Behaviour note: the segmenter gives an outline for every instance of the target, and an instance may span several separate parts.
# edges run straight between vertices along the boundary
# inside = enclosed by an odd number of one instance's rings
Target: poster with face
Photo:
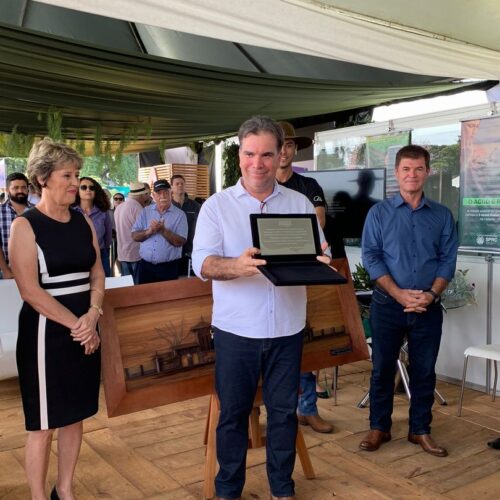
[[[462,125],[461,146],[461,169],[459,227],[460,246],[464,248],[475,249],[486,253],[500,251],[500,116],[485,119],[464,121]]]

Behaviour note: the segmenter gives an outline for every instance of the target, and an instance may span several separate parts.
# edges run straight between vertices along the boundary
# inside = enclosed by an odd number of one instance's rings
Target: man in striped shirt
[[[8,249],[8,242],[10,235],[10,231],[11,225],[14,219],[25,211],[33,206],[28,200],[28,180],[24,174],[17,172],[7,175],[6,182],[8,197],[7,201],[0,206],[0,270],[2,279],[10,279],[14,277],[9,266]]]

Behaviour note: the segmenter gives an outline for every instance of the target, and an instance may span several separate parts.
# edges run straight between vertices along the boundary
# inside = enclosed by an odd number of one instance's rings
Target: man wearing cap
[[[142,182],[132,182],[130,185],[130,190],[125,202],[115,205],[114,216],[115,228],[117,236],[117,253],[120,264],[122,276],[128,275],[132,275],[135,284],[137,284],[137,266],[140,259],[139,248],[140,244],[132,238],[132,227],[137,219],[150,196],[149,191]]]
[[[173,280],[178,278],[178,266],[182,253],[182,247],[186,241],[188,233],[187,218],[183,211],[173,205],[171,195],[171,187],[168,181],[163,178],[155,182],[153,186],[153,203],[143,208],[132,228],[132,238],[140,244],[139,250],[140,258],[137,270],[137,278],[138,284],[151,283],[161,281]]]
[[[296,135],[293,125],[287,122],[279,122],[285,134],[284,143],[279,154],[279,167],[276,173],[276,178],[279,184],[304,194],[314,206],[320,226],[324,229],[326,217],[326,204],[324,194],[322,189],[315,179],[303,176],[293,171],[292,162],[298,150],[307,148],[312,145],[312,139]],[[317,405],[316,380],[315,374],[311,372],[301,373],[299,403],[298,407],[299,421],[300,425],[310,425],[315,432],[328,433],[333,432],[333,426],[319,416]]]

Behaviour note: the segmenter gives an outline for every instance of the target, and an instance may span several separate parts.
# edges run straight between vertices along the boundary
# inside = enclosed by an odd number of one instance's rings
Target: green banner
[[[399,150],[410,143],[410,131],[404,131],[400,132],[366,137],[366,150],[367,164],[368,168],[386,168],[386,198],[399,192],[399,185],[394,175],[395,161],[396,155]]]
[[[500,116],[486,119],[466,121],[462,123],[461,150],[460,200],[459,230],[461,246],[475,249],[479,252],[498,251],[500,247]]]

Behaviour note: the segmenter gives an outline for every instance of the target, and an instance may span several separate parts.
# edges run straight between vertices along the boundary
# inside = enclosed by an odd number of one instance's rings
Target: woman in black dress
[[[31,181],[41,192],[41,200],[35,207],[16,219],[13,224],[9,244],[13,274],[24,302],[20,315],[17,354],[19,378],[28,435],[25,462],[27,476],[33,499],[46,499],[45,486],[53,431],[58,428],[58,477],[50,498],[73,499],[72,482],[82,438],[82,420],[97,412],[100,374],[100,356],[97,324],[104,294],[104,277],[96,235],[89,218],[69,208],[77,194],[82,160],[74,150],[64,144],[45,139],[33,146],[28,161],[28,175]]]

